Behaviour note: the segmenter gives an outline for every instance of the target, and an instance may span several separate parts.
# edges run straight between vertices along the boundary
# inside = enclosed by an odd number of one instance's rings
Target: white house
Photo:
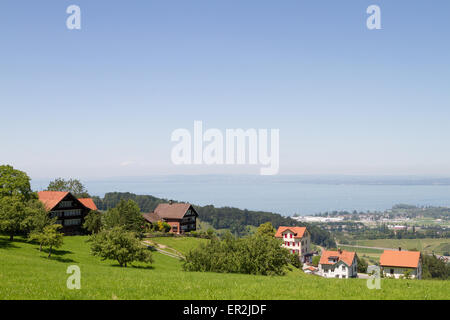
[[[380,259],[380,266],[382,267],[382,271],[385,277],[390,277],[398,279],[402,276],[405,276],[405,273],[409,273],[411,278],[421,279],[422,275],[422,266],[420,252],[416,251],[401,251],[400,247],[399,251],[391,250],[385,250]]]
[[[280,226],[275,235],[276,238],[282,239],[282,247],[286,248],[293,254],[299,255],[300,261],[304,263],[312,262],[311,261],[312,254],[310,250],[311,240],[311,236],[308,230],[304,227],[288,227]]]
[[[322,276],[328,278],[353,278],[357,277],[357,257],[355,252],[351,252],[343,250],[336,251],[323,251],[321,258],[319,262],[319,269],[318,273]]]

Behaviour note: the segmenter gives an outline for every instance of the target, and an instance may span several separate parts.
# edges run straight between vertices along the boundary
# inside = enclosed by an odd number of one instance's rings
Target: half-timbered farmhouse
[[[146,220],[151,223],[155,223],[159,221],[163,221],[167,223],[171,226],[170,232],[178,234],[182,234],[188,232],[196,230],[196,221],[198,214],[192,205],[188,203],[175,203],[171,202],[169,203],[159,204],[157,208],[151,213],[142,214]]]
[[[47,210],[48,210],[51,217],[57,217],[56,223],[60,224],[62,227],[61,231],[66,235],[78,235],[86,233],[82,227],[86,215],[92,210],[97,210],[97,207],[91,198],[78,199],[68,192],[50,191],[42,191],[38,193],[39,199],[44,205]]]

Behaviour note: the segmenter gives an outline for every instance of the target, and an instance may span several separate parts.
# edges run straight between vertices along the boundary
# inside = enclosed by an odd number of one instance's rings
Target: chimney
[[[402,251],[402,249],[403,248],[399,247],[399,251]]]
[[[169,205],[172,205],[173,204],[173,200],[170,200],[169,203]]]
[[[339,254],[342,254],[342,249],[340,247],[338,250]]]

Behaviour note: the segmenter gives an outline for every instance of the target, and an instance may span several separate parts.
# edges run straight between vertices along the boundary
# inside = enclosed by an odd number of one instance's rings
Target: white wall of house
[[[357,276],[357,264],[356,259],[355,257],[351,266],[347,266],[343,261],[339,261],[333,265],[321,264],[319,264],[319,275],[320,275],[327,278],[352,278]]]
[[[291,231],[287,230],[282,234],[282,247],[288,249],[291,253],[298,254],[302,259],[305,254],[310,253],[310,243],[311,245],[310,235],[306,230],[303,238],[299,239],[294,237],[294,235]]]
[[[383,269],[383,273],[385,277],[389,277],[393,278],[398,279],[405,274],[406,271],[408,270],[412,271],[410,275],[412,279],[421,279],[422,275],[422,268],[421,263],[419,263],[418,268],[410,268],[394,267],[384,266]]]

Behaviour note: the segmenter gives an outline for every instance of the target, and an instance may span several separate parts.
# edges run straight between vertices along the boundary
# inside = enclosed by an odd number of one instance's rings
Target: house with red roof
[[[171,227],[170,232],[178,234],[182,234],[188,232],[196,230],[196,221],[198,214],[192,205],[188,203],[174,203],[171,201],[168,203],[159,204],[153,212],[149,213],[143,214],[145,220],[150,223],[155,223],[161,221],[168,223]]]
[[[312,254],[310,249],[311,241],[311,236],[308,230],[304,227],[292,227],[280,226],[276,232],[275,237],[282,240],[282,247],[286,248],[293,254],[298,255],[301,262],[303,263],[307,263],[311,262],[312,258]]]
[[[319,263],[319,269],[318,273],[322,276],[328,278],[353,278],[357,277],[357,257],[356,253],[339,249],[340,250],[334,251],[323,251]]]
[[[61,231],[66,235],[78,235],[86,233],[82,227],[86,215],[92,210],[97,210],[97,207],[91,198],[78,199],[69,192],[51,191],[42,191],[38,193],[39,200],[42,202],[49,213],[50,217],[57,217],[56,223],[60,224],[62,227]]]
[[[400,247],[398,251],[394,250],[385,250],[383,254],[380,257],[380,264],[383,273],[385,277],[391,277],[397,279],[408,274],[412,278],[421,279],[422,275],[422,270],[421,255],[419,251],[402,251]]]

